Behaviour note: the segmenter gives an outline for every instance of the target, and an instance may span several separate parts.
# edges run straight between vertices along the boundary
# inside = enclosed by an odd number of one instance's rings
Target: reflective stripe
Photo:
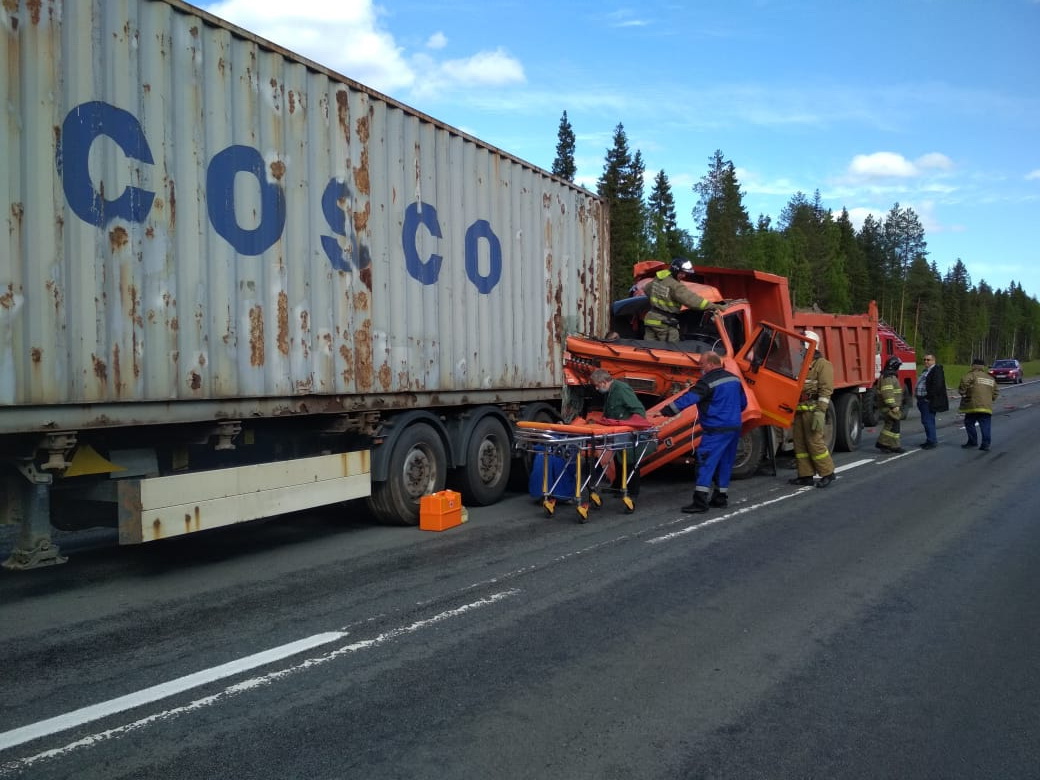
[[[830,452],[825,450],[823,453],[816,455],[812,456],[813,460],[821,460],[830,457]]]

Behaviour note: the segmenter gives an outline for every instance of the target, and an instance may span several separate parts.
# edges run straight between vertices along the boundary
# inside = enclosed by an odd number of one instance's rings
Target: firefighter
[[[647,295],[650,301],[650,308],[644,319],[644,335],[646,339],[668,342],[678,342],[680,338],[678,315],[683,305],[693,310],[714,312],[721,311],[722,307],[703,298],[685,287],[679,279],[680,274],[692,274],[694,270],[692,262],[685,258],[674,258],[669,268],[659,270],[647,288]]]
[[[875,446],[884,452],[895,453],[902,453],[906,451],[900,446],[900,432],[902,416],[902,400],[903,394],[898,375],[898,371],[901,365],[900,358],[893,356],[888,358],[883,368],[882,375],[877,388],[882,407],[883,419],[882,429]]]
[[[698,406],[698,421],[702,435],[695,453],[696,483],[692,503],[681,508],[684,513],[698,513],[707,511],[710,507],[725,508],[728,504],[728,488],[741,434],[742,412],[747,408],[747,398],[740,378],[723,368],[722,358],[714,352],[705,352],[700,359],[704,373],[694,386],[661,409],[661,415],[670,417],[693,405]],[[712,496],[713,481],[717,484],[717,489]]]
[[[835,479],[833,462],[824,438],[826,413],[833,393],[833,366],[818,349],[819,337],[814,331],[805,331],[805,338],[812,342],[814,353],[812,361],[797,407],[793,427],[794,446],[798,477],[788,480],[790,484],[807,486],[814,484],[814,473],[820,475],[820,480],[815,483],[817,488],[826,488]]]
[[[961,399],[959,410],[965,415],[964,424],[968,438],[968,442],[961,444],[962,448],[974,448],[978,440],[975,429],[976,422],[981,433],[980,451],[989,451],[991,442],[991,423],[993,402],[998,398],[999,392],[995,379],[987,373],[985,361],[975,356],[972,360],[970,371],[961,378],[959,385],[959,392]]]

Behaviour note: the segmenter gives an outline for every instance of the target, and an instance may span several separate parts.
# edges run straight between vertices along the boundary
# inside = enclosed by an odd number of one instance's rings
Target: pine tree
[[[664,170],[660,170],[654,180],[652,189],[647,201],[647,223],[646,228],[648,250],[651,256],[666,262],[675,257],[692,257],[694,250],[689,234],[678,228],[674,198],[668,178]]]
[[[576,175],[575,152],[575,135],[565,110],[562,115],[559,125],[555,159],[552,166],[552,173],[573,183]]]
[[[732,162],[725,160],[720,149],[716,151],[709,163],[709,171],[693,188],[699,199],[692,213],[700,233],[700,254],[706,263],[722,267],[737,268],[749,267],[745,246],[754,231],[743,203],[743,198]]]
[[[615,130],[612,148],[607,150],[603,173],[598,182],[598,194],[606,200],[610,211],[610,256],[613,299],[626,297],[631,284],[633,265],[645,255],[643,188],[644,166],[641,153],[637,150],[633,156],[630,152],[623,125],[619,123]]]

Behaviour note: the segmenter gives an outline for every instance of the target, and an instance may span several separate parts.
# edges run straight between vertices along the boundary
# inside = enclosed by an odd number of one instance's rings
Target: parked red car
[[[1008,382],[1018,384],[1022,383],[1023,379],[1023,372],[1020,362],[1016,359],[1002,359],[994,361],[988,372],[997,382]]]

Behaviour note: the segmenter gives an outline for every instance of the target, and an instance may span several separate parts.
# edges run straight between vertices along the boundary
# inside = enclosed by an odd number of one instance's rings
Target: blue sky
[[[641,150],[647,170],[647,194],[655,173],[663,168],[673,185],[680,227],[695,233],[692,186],[705,174],[716,148],[735,165],[749,215],[777,217],[795,192],[820,193],[823,204],[837,212],[846,207],[858,228],[867,212],[883,217],[896,202],[917,212],[925,231],[930,260],[944,273],[960,258],[974,282],[1005,289],[1013,280],[1040,299],[1040,53],[1040,0],[879,0],[816,2],[805,0],[646,0],[629,5],[579,0],[427,0],[335,0],[225,0],[200,6],[542,168],[553,165],[560,116],[565,109],[575,132],[578,181],[594,191],[617,123],[623,123],[632,150]]]

